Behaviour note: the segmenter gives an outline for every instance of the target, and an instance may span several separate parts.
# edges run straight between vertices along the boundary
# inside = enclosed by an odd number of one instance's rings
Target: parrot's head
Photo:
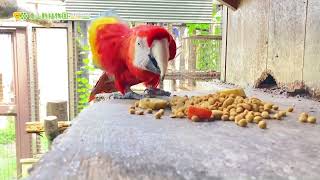
[[[169,60],[174,58],[176,50],[176,46],[174,41],[172,37],[167,30],[163,28],[158,26],[144,25],[136,29],[136,36],[134,42],[133,40],[134,46],[134,54],[133,65],[138,68],[144,70],[160,75],[161,80],[163,80],[165,76],[167,70],[168,62]]]

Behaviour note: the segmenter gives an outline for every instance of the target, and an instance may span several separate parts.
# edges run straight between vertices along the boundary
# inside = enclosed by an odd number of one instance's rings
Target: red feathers
[[[176,45],[174,40],[167,30],[159,26],[143,25],[130,29],[124,24],[120,22],[108,19],[100,19],[98,23],[94,22],[89,31],[90,44],[94,55],[95,63],[103,70],[115,78],[115,87],[123,94],[130,86],[144,82],[144,83],[155,87],[159,84],[160,76],[147,71],[135,68],[132,65],[135,41],[136,37],[146,37],[149,48],[153,41],[159,39],[167,38],[169,43],[169,48],[170,60],[175,58],[176,50]],[[95,90],[98,92],[105,92],[102,90]],[[102,86],[101,86],[101,88],[107,88]]]

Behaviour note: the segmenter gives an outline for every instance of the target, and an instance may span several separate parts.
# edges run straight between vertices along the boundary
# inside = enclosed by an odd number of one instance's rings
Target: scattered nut
[[[170,117],[171,118],[175,118],[178,117],[174,114],[171,114]]]
[[[139,101],[136,101],[135,103],[135,107],[139,107]]]
[[[252,123],[254,118],[254,115],[251,114],[247,114],[245,118],[246,119],[248,123]]]
[[[160,113],[162,115],[164,115],[164,109],[161,109],[157,112]]]
[[[264,129],[266,129],[267,125],[265,121],[263,120],[258,123],[259,128]]]
[[[263,120],[264,119],[260,116],[255,116],[253,121],[258,124],[259,122]]]
[[[241,127],[246,127],[247,125],[247,121],[245,119],[241,119],[237,124]]]
[[[305,113],[301,113],[298,120],[303,123],[306,123],[308,120],[308,115]]]
[[[294,108],[293,110],[293,107],[289,107],[287,111],[289,112],[293,112]]]
[[[144,111],[142,110],[138,110],[137,112],[136,110],[136,115],[144,115]]]
[[[200,120],[201,119],[197,116],[192,116],[191,119],[193,122],[199,122]]]
[[[282,117],[280,117],[282,116],[277,113],[273,115],[273,119],[281,120]]]
[[[285,117],[286,115],[286,111],[279,111],[279,115],[282,117]]]
[[[158,112],[156,113],[155,114],[155,118],[157,119],[161,119],[162,114]]]
[[[307,120],[309,123],[314,123],[312,124],[316,123],[316,117],[312,116],[309,116]]]
[[[229,119],[228,115],[222,115],[221,120],[226,121],[230,120]]]
[[[244,108],[242,106],[238,106],[240,107],[237,107],[236,112],[239,113],[243,112],[244,110]]]
[[[135,109],[130,108],[129,111],[130,114],[135,114]]]
[[[278,106],[274,105],[272,107],[273,110],[278,110],[280,108]]]
[[[185,116],[183,112],[178,112],[177,115],[178,118],[184,118]]]
[[[151,109],[147,109],[147,113],[150,114],[154,113],[153,112],[153,110]]]
[[[263,110],[268,110],[272,109],[273,104],[267,103],[265,104],[264,104],[263,108],[265,109]]]
[[[269,119],[270,117],[268,112],[267,111],[263,111],[261,114],[261,116],[265,119]]]

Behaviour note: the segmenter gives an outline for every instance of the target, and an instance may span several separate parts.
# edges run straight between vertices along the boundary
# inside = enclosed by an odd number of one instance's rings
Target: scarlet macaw
[[[160,26],[146,25],[141,25],[130,29],[126,24],[117,18],[113,17],[100,17],[92,22],[89,28],[89,41],[93,57],[93,61],[95,65],[104,71],[91,93],[89,101],[93,99],[96,94],[104,92],[111,92],[120,91],[120,93],[113,93],[113,97],[119,99],[139,99],[145,96],[136,93],[131,90],[130,87],[143,82],[146,87],[146,91],[148,95],[163,95],[170,96],[170,93],[157,88],[160,81],[164,79],[167,69],[168,61],[174,59],[176,52],[176,44],[173,38],[167,30]]]

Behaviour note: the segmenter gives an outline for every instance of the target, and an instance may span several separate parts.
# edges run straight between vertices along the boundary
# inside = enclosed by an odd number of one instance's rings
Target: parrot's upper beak
[[[152,56],[149,56],[150,62],[161,72],[159,72],[161,80],[163,80],[165,76],[167,69],[169,57],[169,44],[167,39],[165,37],[164,39],[158,40],[154,40],[152,44],[151,51]]]

